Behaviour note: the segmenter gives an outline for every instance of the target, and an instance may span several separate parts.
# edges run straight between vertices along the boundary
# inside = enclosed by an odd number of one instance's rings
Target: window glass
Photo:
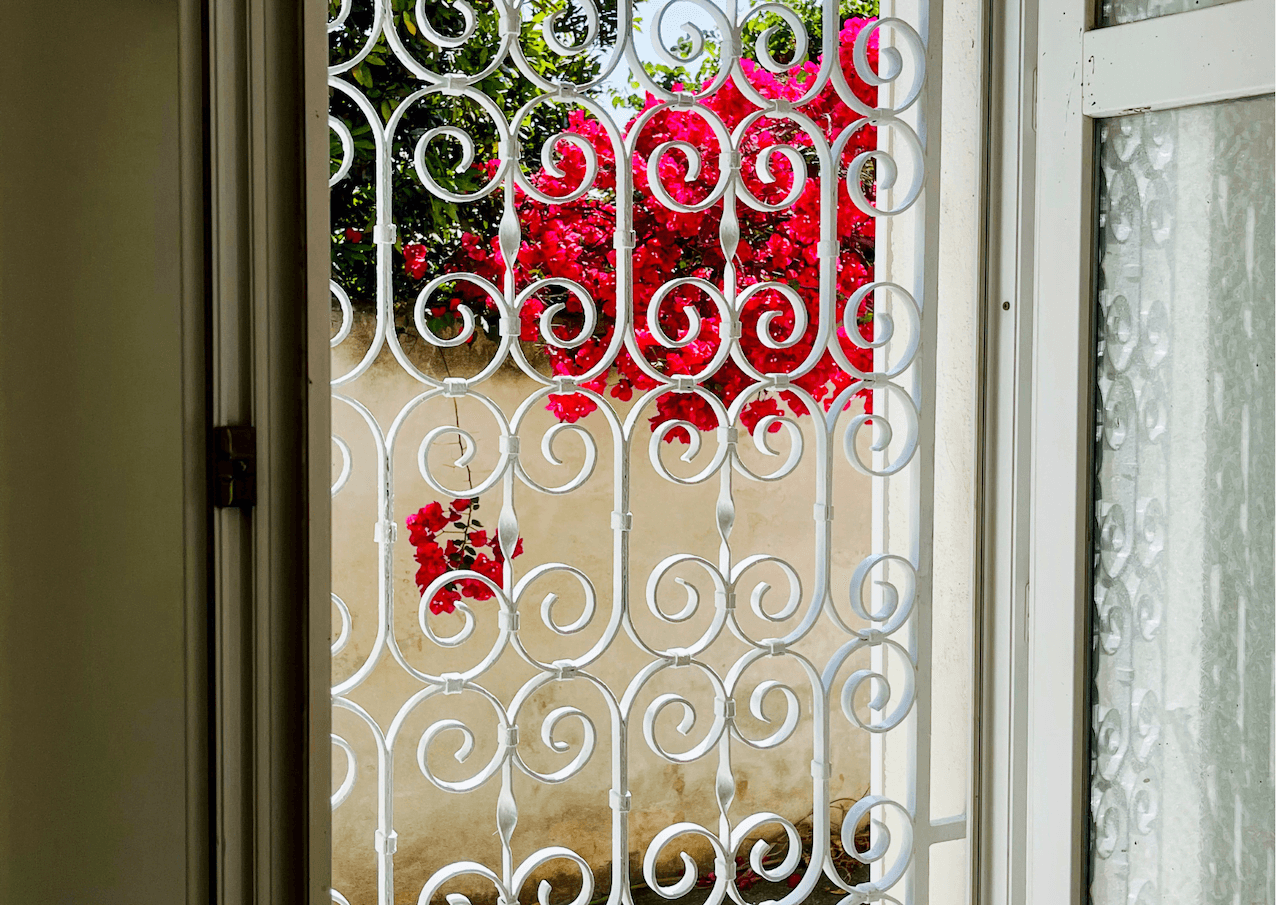
[[[1276,430],[1273,367],[1273,99],[1268,97],[1120,117],[1101,122],[1095,445],[1091,890],[1094,903],[1273,902],[1273,489]]]
[[[1101,6],[1100,17],[1102,26],[1107,26],[1148,19],[1219,5],[1230,0],[1104,0]]]

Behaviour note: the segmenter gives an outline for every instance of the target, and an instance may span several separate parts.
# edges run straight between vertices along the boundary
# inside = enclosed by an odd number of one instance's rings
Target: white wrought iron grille
[[[925,846],[955,833],[935,831],[928,808],[928,519],[924,508],[934,443],[926,406],[934,280],[924,236],[928,149],[922,116],[928,6],[907,20],[834,4],[644,1],[495,4],[333,0],[329,16],[334,250],[334,812],[364,807],[368,820],[334,836],[340,902],[633,902],[639,888],[666,898],[753,901],[745,877],[790,904],[836,888],[853,902],[925,900]],[[741,549],[741,523],[758,536],[802,481],[808,535],[769,534],[767,550]],[[685,808],[646,810],[634,773],[641,758],[663,762]],[[638,568],[640,543],[680,544],[678,531],[697,520],[712,526],[714,552],[680,548]],[[838,757],[862,749],[866,784],[834,802]],[[753,808],[758,787],[788,791],[799,772],[810,801]],[[841,528],[860,515],[870,549],[848,562]],[[852,508],[832,505],[848,493],[847,468],[867,490]],[[606,571],[584,568],[586,543],[605,552]],[[493,840],[489,849],[458,842],[477,825]],[[372,543],[376,556],[360,565],[345,548]],[[572,831],[555,835],[536,814],[551,812]],[[592,775],[603,785],[572,791]]]

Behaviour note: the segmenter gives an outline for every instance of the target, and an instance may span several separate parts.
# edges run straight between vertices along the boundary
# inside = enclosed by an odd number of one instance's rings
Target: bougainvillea
[[[720,178],[721,144],[708,119],[693,110],[668,107],[641,121],[658,102],[651,95],[626,129],[640,128],[633,157],[633,332],[639,353],[660,375],[701,374],[719,349],[721,317],[712,299],[696,286],[681,286],[662,299],[657,317],[664,339],[650,329],[646,314],[653,295],[670,280],[692,277],[721,286],[725,264],[720,236],[722,202],[692,213],[669,209],[649,183],[649,158],[668,142],[687,143],[700,150],[700,171],[690,180],[688,155],[676,146],[657,157],[656,176],[665,193],[681,205],[694,205],[706,199]],[[794,203],[779,210],[757,210],[741,202],[734,204],[741,235],[734,261],[738,291],[762,282],[779,282],[796,291],[811,320],[796,336],[793,305],[772,288],[755,292],[741,309],[740,349],[755,369],[772,373],[793,373],[811,352],[817,332],[821,180],[811,137],[790,117],[760,117],[748,128],[739,147],[743,185],[758,200],[772,206],[786,199],[798,178],[793,165],[806,166],[805,183]],[[519,191],[516,206],[523,235],[514,271],[519,291],[537,279],[560,278],[577,282],[600,306],[596,329],[574,348],[545,347],[554,375],[579,376],[607,354],[616,317],[616,157],[605,126],[582,110],[574,110],[567,130],[590,144],[599,164],[591,190],[572,201],[547,205]],[[874,221],[851,202],[846,183],[847,165],[857,154],[876,147],[876,130],[863,121],[838,162],[836,338],[856,368],[871,371],[872,352],[850,342],[842,326],[845,304],[854,291],[871,279]],[[540,341],[539,319],[547,304],[565,302],[552,328],[561,340],[580,334],[584,310],[572,294],[550,288],[529,299],[521,311],[522,341]],[[569,196],[587,178],[586,156],[578,147],[559,141],[556,165],[531,174],[531,184],[554,199]],[[747,81],[765,98],[791,102],[802,97],[819,68],[810,61],[778,77],[749,59],[740,64]],[[623,401],[658,385],[623,348],[608,373],[580,385]],[[474,272],[501,286],[504,269],[498,240],[467,233],[447,270]],[[667,393],[658,399],[652,427],[676,418],[708,431],[719,425],[708,401],[693,393]],[[831,141],[860,118],[829,85],[800,109]],[[853,381],[826,350],[813,369],[792,381],[826,406]],[[730,81],[701,102],[731,131],[758,109]],[[491,301],[471,284],[460,282],[431,298],[426,319],[453,319],[460,303],[490,313]],[[750,433],[763,417],[782,414],[781,401],[796,416],[807,412],[793,392],[755,393],[739,414]],[[872,20],[851,17],[840,35],[840,62],[855,95],[868,104],[876,103],[876,89],[857,78],[851,58],[855,38]],[[755,382],[730,359],[699,383],[728,406]],[[597,407],[587,396],[578,393],[549,396],[549,409],[562,421],[576,421]],[[755,163],[761,150],[784,144],[799,150],[795,158],[773,155],[765,182]],[[856,313],[862,337],[870,338],[872,311],[866,301]],[[700,325],[698,337],[683,345],[692,321],[688,309],[695,309]],[[759,338],[759,321],[768,311],[763,327],[782,348],[771,348]],[[877,34],[868,39],[869,65],[877,66]],[[667,440],[688,440],[685,430],[670,431]],[[409,257],[409,276],[418,275]]]
[[[475,517],[479,504],[478,499],[453,499],[446,510],[440,502],[432,502],[406,518],[410,544],[415,548],[414,558],[418,565],[415,580],[422,596],[432,582],[447,572],[457,570],[470,570],[485,576],[498,586],[503,586],[503,566],[506,558],[495,533],[489,534]],[[451,613],[462,596],[477,601],[489,600],[495,595],[490,587],[480,580],[462,578],[443,586],[429,603],[429,609],[433,614]],[[519,537],[510,559],[523,553],[523,542]]]
[[[773,288],[754,291],[740,310],[740,352],[762,373],[795,373],[812,352],[818,329],[822,179],[834,175],[838,182],[835,335],[850,362],[863,372],[872,370],[872,351],[853,344],[844,331],[845,306],[856,290],[871,280],[875,222],[851,201],[847,187],[848,164],[858,154],[876,147],[876,132],[828,86],[799,109],[832,141],[859,120],[834,174],[820,172],[811,137],[790,117],[761,117],[751,124],[739,145],[743,187],[765,206],[786,201],[801,176],[806,178],[793,203],[771,210],[734,203],[741,236],[732,262],[739,293],[763,282],[788,286],[810,317],[799,331],[793,303]],[[726,266],[721,241],[722,202],[691,213],[669,208],[658,194],[693,208],[706,199],[720,180],[721,143],[708,118],[676,105],[651,113],[658,100],[649,94],[625,130],[637,129],[632,180],[634,342],[640,355],[659,375],[703,375],[698,384],[729,406],[745,391],[753,393],[738,417],[750,433],[768,415],[809,414],[796,393],[751,390],[756,381],[729,358],[710,374],[704,374],[722,345],[721,315],[713,300],[698,287],[685,285],[666,293],[658,308],[656,333],[646,317],[651,298],[668,282],[691,277],[721,287]],[[564,303],[551,327],[561,341],[581,339],[586,315],[576,296],[550,285],[521,308],[521,341],[543,346],[553,375],[580,376],[606,356],[614,336],[616,312],[616,157],[604,125],[580,109],[569,114],[567,129],[591,146],[599,168],[590,189],[574,200],[547,205],[519,190],[515,199],[522,237],[514,270],[517,291],[543,279],[571,280],[587,292],[599,307],[594,331],[569,349],[542,342],[539,319],[549,304]],[[500,585],[505,557],[497,540],[475,518],[478,500],[458,499],[447,505],[434,501],[407,519],[421,593],[449,570],[473,570]],[[456,281],[430,297],[424,315],[432,330],[457,325],[462,304],[491,321],[497,314],[489,298],[471,282]],[[587,178],[587,157],[577,146],[559,141],[555,163],[530,175],[533,186],[553,199],[572,195]],[[466,232],[444,272],[472,272],[500,287],[505,271],[498,239]],[[623,347],[606,373],[579,385],[624,402],[659,385]],[[765,98],[793,102],[805,95],[820,66],[812,61],[778,76],[747,59],[740,66],[749,83]],[[676,419],[705,432],[719,426],[712,405],[694,393],[667,393],[658,398],[651,427]],[[827,407],[853,380],[825,350],[812,369],[791,381]],[[758,109],[730,79],[701,103],[732,132]],[[877,91],[856,76],[851,58],[855,38],[872,20],[851,17],[840,34],[840,62],[855,95],[871,106]],[[429,603],[431,613],[452,613],[461,597],[482,601],[495,596],[484,582],[463,578],[443,586]],[[549,394],[549,410],[561,421],[574,422],[594,411],[597,404],[583,393]],[[425,245],[403,245],[403,273],[413,282],[431,278]],[[650,186],[648,168],[654,152],[670,143],[686,143],[700,151],[699,169],[690,180],[691,160],[678,145],[655,157],[657,188]],[[771,156],[765,179],[756,163],[761,151],[777,145],[791,146],[798,154]],[[872,311],[868,297],[855,315],[862,338],[871,338]],[[877,68],[877,35],[867,41],[869,65]],[[686,430],[669,430],[667,441],[689,441]],[[694,320],[699,322],[699,335],[685,343]],[[758,329],[769,330],[772,343],[763,343]],[[486,165],[489,178],[499,167],[493,160]],[[521,538],[511,557],[522,553]]]
[[[331,173],[337,173],[343,162],[351,165],[349,174],[330,189],[333,274],[356,308],[374,309],[377,297],[377,248],[373,235],[379,196],[374,131],[388,123],[402,102],[423,86],[418,74],[406,67],[389,45],[386,34],[393,31],[419,65],[439,73],[474,74],[487,69],[493,48],[501,42],[499,4],[475,4],[473,37],[454,47],[429,42],[418,19],[421,14],[443,36],[464,33],[469,10],[447,0],[378,0],[376,14],[385,16],[385,26],[362,62],[341,75],[341,81],[355,85],[379,116],[371,123],[347,93],[333,88],[330,101],[332,113],[349,125],[355,154],[347,161],[337,131],[330,133]],[[415,274],[435,271],[456,252],[462,231],[481,231],[500,220],[501,206],[499,194],[474,203],[458,204],[429,194],[415,174],[414,148],[424,133],[437,127],[461,128],[483,147],[497,140],[496,129],[480,107],[435,94],[408,107],[389,150],[389,194],[401,243],[391,247],[396,264]],[[596,54],[558,55],[544,40],[543,25],[553,15],[558,35],[573,44],[586,30],[583,4],[527,3],[517,14],[521,24],[520,53],[534,69],[577,84],[593,79],[600,65]],[[328,32],[330,62],[335,65],[355,57],[366,41],[373,4],[328,0],[328,19],[347,18],[347,26]],[[474,86],[510,114],[541,93],[506,53],[500,64]],[[464,194],[478,188],[483,174],[476,168],[457,173],[453,148],[441,141],[422,160],[440,186]],[[565,116],[560,108],[542,104],[524,122],[523,139],[536,145],[564,128]],[[615,41],[618,6],[612,2],[597,5],[597,39],[603,47]],[[410,316],[418,287],[410,281],[396,281],[390,286],[395,317]],[[417,259],[407,256],[414,245]]]

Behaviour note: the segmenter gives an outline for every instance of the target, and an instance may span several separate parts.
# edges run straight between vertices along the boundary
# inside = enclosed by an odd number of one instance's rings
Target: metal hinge
[[[220,508],[250,508],[256,503],[256,441],[255,428],[250,426],[220,426],[213,429],[214,458],[212,496],[213,506]]]

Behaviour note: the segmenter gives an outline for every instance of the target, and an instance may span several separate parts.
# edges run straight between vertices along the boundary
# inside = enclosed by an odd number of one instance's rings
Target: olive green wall
[[[179,0],[117,0],[113,2],[5,3],[0,89],[0,903],[43,905],[173,905],[204,883],[195,855],[206,843],[187,829],[202,827],[196,778],[205,770],[187,727],[203,725],[187,703],[188,669],[203,629],[187,616],[188,584],[203,555],[188,545],[184,464],[183,343],[202,336],[202,326],[183,319],[181,117],[192,111],[181,104]]]

